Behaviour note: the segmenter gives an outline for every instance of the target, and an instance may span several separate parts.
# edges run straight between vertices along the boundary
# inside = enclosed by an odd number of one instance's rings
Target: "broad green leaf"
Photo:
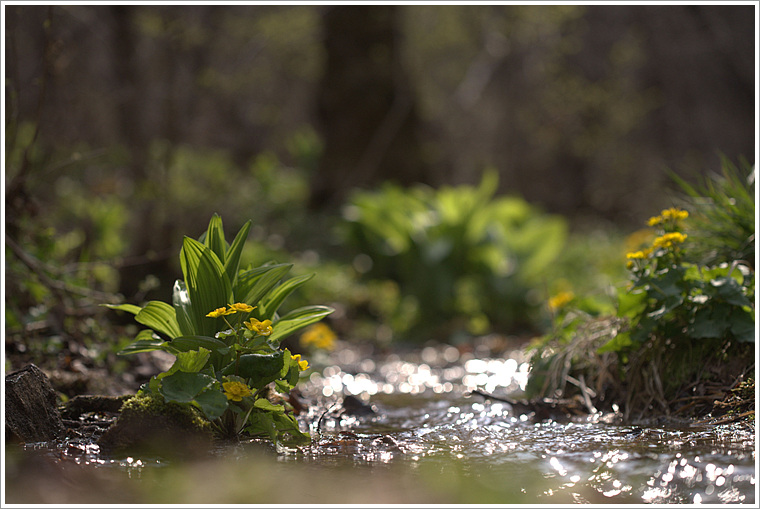
[[[249,354],[241,355],[239,359],[233,361],[221,371],[223,375],[235,375],[246,379],[250,379],[250,386],[256,389],[260,389],[269,383],[279,378],[283,367],[283,362],[284,352],[280,351],[275,353],[266,355],[260,354]]]
[[[204,243],[218,258],[223,265],[226,259],[227,244],[225,239],[222,221],[221,217],[215,213],[212,217],[206,232]]]
[[[280,413],[284,413],[285,409],[282,405],[277,405],[271,402],[265,398],[258,398],[254,403],[254,407],[269,412]]]
[[[310,274],[292,278],[284,282],[270,291],[268,295],[261,299],[258,305],[258,309],[261,319],[268,319],[272,320],[275,313],[286,298],[295,290],[309,280],[314,277],[314,274]]]
[[[278,433],[273,417],[276,415],[269,412],[253,412],[248,418],[249,426],[244,429],[253,436],[262,435],[268,436],[272,442],[276,442]]]
[[[216,309],[227,305],[232,296],[230,283],[217,256],[206,246],[191,238],[185,237],[183,242],[182,255],[182,266],[185,282],[192,306],[192,313],[190,317],[194,324],[196,334],[208,336],[213,336],[217,331],[217,319],[209,318],[205,315]]]
[[[741,307],[753,305],[743,292],[743,288],[736,279],[729,277],[719,277],[714,279],[710,283],[717,290],[717,294],[726,302]]]
[[[633,318],[643,313],[646,308],[647,300],[647,294],[644,292],[639,292],[635,293],[628,291],[620,291],[618,294],[618,316],[623,317]]]
[[[719,338],[723,336],[729,327],[728,317],[716,311],[716,309],[703,308],[696,311],[693,322],[690,328],[690,336],[694,338]]]
[[[101,305],[115,310],[125,311],[136,315],[140,312],[142,308],[138,306],[131,304],[122,304],[118,305],[108,304],[103,304]]]
[[[193,400],[193,404],[200,408],[206,417],[210,420],[214,420],[221,416],[228,407],[228,401],[225,395],[220,391],[212,387],[210,387],[197,394]]]
[[[744,343],[755,343],[755,321],[751,313],[743,310],[734,310],[731,317],[731,331],[738,341]]]
[[[176,353],[176,359],[174,364],[179,371],[190,373],[196,373],[200,371],[204,368],[210,357],[211,351],[200,346],[197,350],[190,350]]]
[[[286,413],[269,413],[274,423],[277,430],[282,433],[286,433],[289,437],[278,436],[278,438],[282,443],[295,445],[308,443],[311,439],[309,434],[300,431],[298,423],[293,416]]]
[[[160,339],[145,339],[134,341],[134,342],[117,353],[117,355],[126,355],[159,350],[165,350],[165,342],[159,338]]]
[[[220,351],[223,353],[227,353],[229,351],[229,347],[222,341],[213,337],[205,336],[181,336],[173,339],[170,343],[170,345],[180,351],[196,350],[200,347],[213,351]]]
[[[241,253],[248,236],[249,231],[251,227],[251,221],[249,220],[241,228],[227,251],[224,261],[224,270],[234,288],[235,285],[239,267]]]
[[[159,390],[166,400],[182,403],[189,403],[204,389],[212,385],[215,380],[213,377],[200,373],[190,373],[178,371],[165,377],[161,381],[161,386]]]
[[[136,321],[158,332],[166,335],[170,338],[180,336],[181,332],[176,317],[176,313],[173,307],[166,303],[159,301],[150,301],[139,311],[135,317]]]
[[[227,364],[231,355],[231,349],[222,341],[216,338],[205,336],[183,336],[178,338],[174,338],[168,345],[174,350],[172,353],[195,350],[201,348],[205,348],[211,352],[210,359],[212,366],[216,369]]]
[[[259,302],[285,275],[292,268],[293,264],[279,264],[267,267],[267,270],[256,279],[255,283],[247,291],[242,301],[256,307]],[[258,315],[258,310],[254,311]]]
[[[290,335],[296,331],[313,323],[317,322],[334,311],[334,309],[327,306],[316,305],[312,306],[305,306],[292,311],[284,316],[273,325],[273,331],[269,338],[270,342],[279,341]]]

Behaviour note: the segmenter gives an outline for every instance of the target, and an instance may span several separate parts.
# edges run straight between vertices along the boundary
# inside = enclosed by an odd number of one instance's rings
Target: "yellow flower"
[[[573,292],[569,291],[562,291],[557,294],[549,299],[548,304],[549,308],[553,311],[558,309],[568,304],[575,297]]]
[[[215,310],[211,312],[206,315],[208,317],[214,318],[235,313],[235,311],[233,310],[229,310],[225,307],[221,307],[223,308],[218,308]]]
[[[243,323],[248,329],[257,333],[263,336],[269,336],[272,332],[272,324],[271,320],[265,320],[262,322],[255,318],[251,318],[250,320]]]
[[[662,216],[654,216],[649,219],[647,224],[651,227],[654,226],[659,225],[662,221],[663,220]]]
[[[299,369],[300,371],[304,371],[309,368],[308,364],[308,360],[301,360],[301,356],[300,354],[296,354],[291,357],[298,363]]]
[[[243,398],[251,395],[251,391],[249,387],[245,384],[241,382],[237,381],[229,381],[222,384],[223,385],[224,393],[228,400],[237,401],[241,401]]]
[[[302,346],[307,347],[312,344],[317,348],[331,350],[334,348],[336,339],[337,337],[330,327],[323,323],[318,323],[309,327],[300,337],[300,342]]]
[[[662,211],[662,218],[665,220],[671,219],[676,220],[686,219],[689,215],[687,211],[678,208],[672,207]]]
[[[641,250],[627,253],[626,256],[627,259],[645,259],[651,254],[652,250],[651,248]]]
[[[253,307],[247,304],[243,303],[236,303],[229,306],[230,310],[233,310],[233,312],[240,312],[247,313],[252,311],[256,307]]]
[[[653,248],[660,248],[658,247],[667,248],[672,247],[676,244],[684,242],[688,235],[678,232],[673,232],[671,233],[667,233],[661,236],[656,238],[653,243]]]

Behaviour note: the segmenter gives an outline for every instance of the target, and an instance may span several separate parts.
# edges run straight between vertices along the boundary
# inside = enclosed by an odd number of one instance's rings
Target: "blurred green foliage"
[[[483,334],[494,329],[509,332],[535,329],[540,305],[537,298],[530,293],[543,282],[543,272],[560,254],[567,238],[567,225],[563,218],[542,213],[518,197],[494,197],[499,180],[495,172],[487,171],[479,186],[443,187],[437,190],[421,186],[405,189],[389,184],[374,192],[360,191],[355,193],[344,210],[343,237],[354,249],[369,278],[394,280],[400,287],[401,297],[397,311],[412,314],[405,327],[393,331],[415,341],[425,341],[432,332],[437,339],[450,338],[456,333]]]

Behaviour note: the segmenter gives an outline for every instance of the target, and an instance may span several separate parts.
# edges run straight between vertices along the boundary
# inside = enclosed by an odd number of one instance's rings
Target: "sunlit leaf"
[[[176,317],[176,313],[173,307],[166,303],[159,301],[150,301],[135,316],[136,321],[158,332],[166,335],[170,338],[180,336],[181,332]]]
[[[274,314],[278,309],[284,300],[295,290],[313,277],[313,273],[292,278],[284,282],[270,291],[268,295],[261,299],[258,303],[260,319],[273,319]]]
[[[272,333],[268,339],[272,342],[279,341],[292,334],[298,330],[320,320],[334,312],[334,308],[327,306],[316,305],[302,307],[292,311],[287,314],[274,324]]]

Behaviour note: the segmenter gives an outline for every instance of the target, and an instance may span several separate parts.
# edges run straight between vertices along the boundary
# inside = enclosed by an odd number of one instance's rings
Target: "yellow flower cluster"
[[[255,307],[247,304],[241,303],[230,304],[228,307],[217,308],[216,310],[212,311],[205,316],[215,318],[232,314],[239,312],[246,313],[251,312]]]
[[[224,391],[224,393],[228,400],[237,401],[241,401],[243,398],[251,395],[251,391],[249,387],[245,384],[241,382],[237,381],[229,381],[222,384]]]
[[[686,219],[689,215],[688,211],[683,210],[673,207],[663,210],[659,216],[655,216],[650,218],[648,222],[648,226],[655,226],[667,221],[676,221]]]
[[[337,337],[330,327],[323,323],[318,323],[309,327],[300,337],[300,342],[302,346],[307,347],[311,345],[321,349],[331,350],[334,348]]]
[[[661,247],[664,248],[668,248],[672,247],[676,244],[683,243],[687,237],[687,235],[679,232],[673,232],[671,233],[667,233],[655,239],[653,243],[653,247],[657,248]]]
[[[627,259],[643,259],[647,258],[652,251],[652,248],[649,248],[641,250],[627,253],[626,256]]]
[[[255,318],[251,318],[248,322],[243,322],[246,327],[250,330],[255,332],[263,336],[268,336],[273,332],[272,325],[272,321],[268,320],[260,321]]]
[[[575,296],[573,292],[569,291],[562,291],[557,294],[549,299],[548,304],[549,308],[553,311],[558,309],[568,304]]]
[[[304,371],[309,368],[308,364],[308,360],[301,360],[301,356],[300,354],[296,354],[292,356],[293,359],[297,361],[300,371]]]

